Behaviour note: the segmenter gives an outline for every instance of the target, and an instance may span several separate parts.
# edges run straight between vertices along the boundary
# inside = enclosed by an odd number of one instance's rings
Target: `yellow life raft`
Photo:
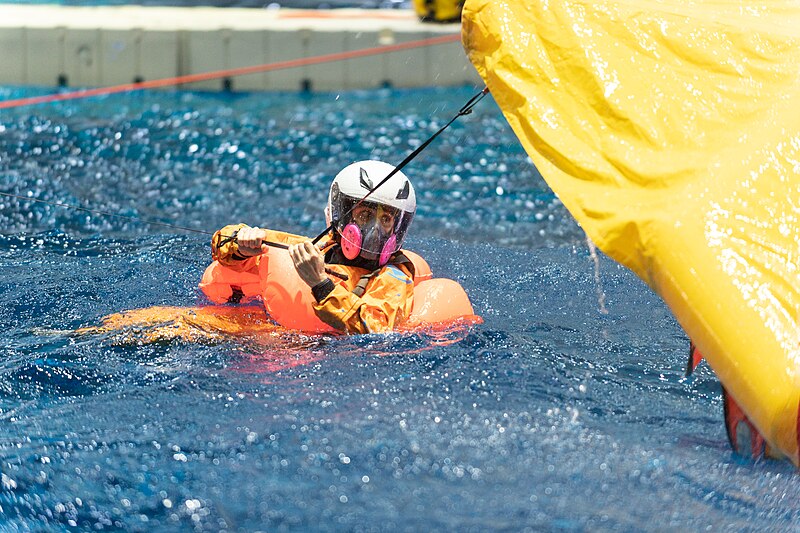
[[[800,2],[784,0],[738,1],[589,0],[504,2],[468,0],[463,11],[462,38],[467,53],[539,171],[595,243],[609,255],[634,271],[662,297],[726,387],[772,448],[799,465],[800,343],[800,30]]]

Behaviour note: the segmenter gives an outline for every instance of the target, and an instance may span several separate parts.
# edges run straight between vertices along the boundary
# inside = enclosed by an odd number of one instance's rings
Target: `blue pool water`
[[[285,347],[232,338],[213,343],[125,343],[111,335],[75,336],[70,330],[96,324],[108,313],[156,305],[192,306],[204,303],[196,284],[209,259],[208,237],[9,198],[0,198],[0,320],[4,332],[0,365],[0,530],[254,531],[297,530],[344,531],[610,531],[791,530],[800,518],[800,481],[789,463],[747,461],[732,454],[725,438],[719,385],[705,364],[687,381],[682,376],[689,341],[661,301],[632,274],[601,255],[598,276],[583,234],[531,165],[494,103],[487,98],[406,168],[417,186],[419,209],[406,245],[426,258],[437,275],[460,280],[484,321],[450,345],[424,333],[287,339]],[[211,231],[229,222],[248,222],[310,235],[320,232],[328,182],[340,167],[363,157],[399,162],[455,113],[474,92],[474,88],[329,94],[225,95],[179,92],[131,94],[0,112],[0,191],[101,209]],[[4,89],[2,99],[34,92]]]

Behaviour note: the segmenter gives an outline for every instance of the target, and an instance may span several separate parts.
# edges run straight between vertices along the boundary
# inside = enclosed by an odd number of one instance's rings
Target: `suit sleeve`
[[[391,265],[386,267],[370,281],[363,296],[359,297],[342,285],[338,285],[320,302],[314,305],[315,312],[321,320],[338,330],[348,333],[374,333],[390,331],[409,317],[413,306],[413,281],[410,272],[402,265]]]

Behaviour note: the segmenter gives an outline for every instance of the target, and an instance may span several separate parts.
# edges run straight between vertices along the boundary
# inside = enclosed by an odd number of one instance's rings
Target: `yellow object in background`
[[[464,0],[413,0],[413,6],[416,13],[423,22],[437,22],[441,23],[456,22],[460,20],[462,8],[464,4]]]
[[[634,271],[664,299],[674,315],[770,446],[798,464],[798,406],[800,394],[800,1],[769,1],[585,0],[560,2],[469,0],[464,7],[462,26],[464,48],[541,174],[595,243],[609,255]]]

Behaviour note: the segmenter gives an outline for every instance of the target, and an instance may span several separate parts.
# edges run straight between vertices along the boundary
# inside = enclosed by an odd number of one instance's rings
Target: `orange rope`
[[[282,61],[274,63],[209,72],[113,86],[102,88],[87,89],[48,95],[0,101],[0,109],[4,109],[60,101],[70,100],[137,90],[148,89],[250,74],[344,60],[454,42],[460,40],[460,35],[456,34],[418,40],[357,50],[327,54],[301,59]]]

